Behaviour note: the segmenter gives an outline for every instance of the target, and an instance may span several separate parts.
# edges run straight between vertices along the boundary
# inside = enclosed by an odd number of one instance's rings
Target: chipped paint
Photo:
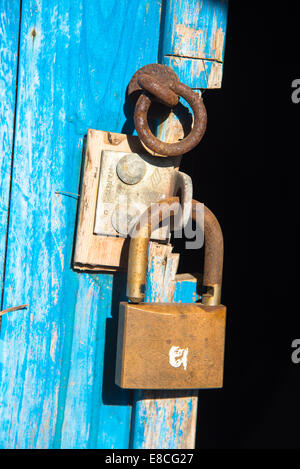
[[[228,1],[216,2],[206,0],[189,4],[186,2],[175,2],[172,0],[166,0],[165,9],[165,35],[162,46],[161,55],[163,63],[172,67],[182,82],[195,89],[208,88],[211,81],[208,80],[212,61],[223,63],[224,55],[224,47],[227,19],[227,15]],[[215,89],[217,81],[221,87],[221,79],[213,81]],[[202,64],[204,68],[202,71]]]
[[[223,60],[223,55],[225,36],[224,31],[220,28],[218,28],[215,33],[214,38],[214,47],[215,51],[214,58],[219,61],[222,62]]]
[[[189,51],[193,50],[191,56],[197,55],[198,58],[203,58],[202,55],[205,47],[206,39],[206,34],[203,30],[194,28],[186,25],[187,24],[176,24],[175,29],[177,36],[175,42],[173,55],[184,56],[186,55],[189,56]]]
[[[133,72],[145,64],[157,62],[161,1],[132,0],[118,3],[118,16],[113,12],[113,2],[91,0],[83,5],[81,0],[55,0],[51,2],[22,0],[22,10],[18,96],[10,220],[3,308],[26,301],[30,304],[30,314],[15,312],[3,316],[1,329],[0,428],[0,448],[128,448],[131,408],[128,394],[116,388],[106,367],[104,376],[105,348],[110,335],[115,333],[118,302],[124,293],[124,276],[119,280],[110,275],[91,275],[79,274],[71,269],[71,260],[77,203],[69,197],[53,196],[58,188],[78,193],[83,137],[89,127],[107,129],[113,132],[132,131],[130,119],[125,116],[123,107],[127,84]],[[0,78],[0,108],[0,163],[1,175],[0,223],[4,228],[0,234],[0,274],[3,269],[14,120],[19,12],[20,2],[0,1],[1,66]],[[181,447],[185,444],[193,445],[196,397],[185,395],[170,399],[171,395],[165,394],[147,409],[142,400],[136,409],[135,445],[145,448],[150,440],[157,446]],[[211,17],[211,2],[201,1],[201,17],[195,13],[188,2],[170,2],[166,0],[166,22],[169,14],[181,24],[206,32],[205,27],[196,21]],[[188,78],[192,68],[180,58],[178,62],[182,81]],[[163,61],[175,54],[170,45],[170,35],[164,42],[162,53]],[[183,301],[189,297],[190,288],[187,283],[180,293],[174,292],[174,300]],[[203,54],[210,54],[213,48],[222,50],[210,42],[212,35],[209,29]],[[192,75],[197,88],[205,72],[195,68]],[[225,30],[224,20],[215,12],[217,29]],[[187,8],[174,16],[173,5]],[[207,60],[207,74],[211,76]],[[153,292],[160,291],[153,285]],[[187,44],[195,45],[190,39]]]
[[[221,86],[223,70],[222,64],[221,64],[217,62],[212,62],[208,78],[208,88],[220,88]]]
[[[177,448],[194,448],[197,408],[197,391],[141,391],[135,392],[134,401],[134,417],[131,447],[135,449],[158,448],[164,449]],[[187,277],[183,280],[174,282],[175,291],[174,293],[170,276],[165,283],[166,278],[171,272],[174,279],[179,259],[170,254],[170,248],[160,246],[156,248],[154,242],[149,245],[148,279],[145,301],[168,302],[173,296],[176,302],[193,302],[197,285],[196,278]],[[171,268],[175,262],[176,269]]]
[[[2,318],[1,339],[9,346],[1,351],[0,406],[0,448],[106,447],[128,447],[131,408],[125,391],[116,392],[113,381],[105,384],[105,398],[102,390],[107,319],[114,321],[111,317],[112,296],[114,292],[114,309],[124,290],[125,278],[113,293],[112,276],[79,274],[71,269],[73,239],[76,216],[76,200],[54,194],[58,189],[78,194],[83,138],[89,127],[101,128],[120,133],[127,120],[123,110],[126,88],[133,72],[144,63],[154,63],[157,59],[161,3],[142,0],[119,2],[117,16],[109,0],[83,2],[79,0],[42,1],[22,0],[20,58],[13,180],[3,308],[27,301],[30,305],[30,314],[11,313]],[[0,234],[0,268],[2,274],[5,244],[10,173],[12,135],[14,119],[20,2],[0,1],[1,66],[0,78],[0,99],[1,137],[0,165],[3,178],[1,182],[0,221],[4,229]],[[112,402],[106,386],[117,398]],[[33,27],[37,35],[32,36]]]
[[[11,166],[14,119],[15,98],[16,84],[17,60],[18,35],[19,15],[19,2],[7,2],[0,1],[0,35],[1,39],[0,58],[1,67],[0,68],[0,166],[1,181],[0,200],[0,278],[2,279],[5,255],[6,231],[8,216],[8,206]]]
[[[211,60],[193,59],[182,57],[173,57],[169,56],[164,58],[165,64],[172,67],[176,73],[180,76],[182,81],[187,85],[196,89],[206,89],[221,88],[223,66],[219,62]]]
[[[51,338],[50,351],[50,355],[53,362],[55,362],[55,353],[58,337],[58,336],[56,328],[53,333]]]

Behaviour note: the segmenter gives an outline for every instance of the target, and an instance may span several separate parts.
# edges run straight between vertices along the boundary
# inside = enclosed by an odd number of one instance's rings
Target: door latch
[[[127,235],[149,205],[165,198],[180,195],[183,212],[183,223],[187,221],[191,211],[192,195],[192,182],[190,177],[178,170],[182,154],[192,149],[203,137],[206,127],[206,112],[202,98],[188,87],[181,83],[173,70],[165,65],[153,64],[144,66],[134,74],[128,86],[128,94],[135,103],[134,120],[138,136],[134,136],[94,130],[88,130],[83,177],[81,186],[76,241],[73,260],[73,267],[80,270],[113,271],[127,269],[128,251]],[[159,102],[171,108],[176,106],[181,95],[188,102],[194,114],[194,121],[191,132],[180,141],[171,143],[163,142],[153,135],[147,121],[148,111],[152,102]],[[155,230],[151,235],[153,240],[168,241],[168,230],[166,226]]]

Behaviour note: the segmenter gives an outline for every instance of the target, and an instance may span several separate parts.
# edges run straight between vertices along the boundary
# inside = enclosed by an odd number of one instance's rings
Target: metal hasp
[[[127,286],[127,295],[130,300],[135,303],[139,303],[143,301],[145,294],[146,273],[148,246],[152,230],[151,221],[158,219],[160,223],[165,217],[169,215],[168,206],[171,205],[175,216],[176,206],[179,210],[179,199],[175,197],[169,199],[160,201],[155,208],[158,214],[153,214],[153,210],[149,207],[146,217],[142,218],[146,221],[139,228],[139,235],[130,240]],[[203,275],[203,287],[209,290],[203,296],[203,303],[210,305],[219,305],[221,296],[221,287],[223,263],[223,237],[221,228],[216,218],[208,208],[204,205],[204,229],[205,251]],[[193,200],[191,216],[193,220],[197,221],[197,210],[200,205],[197,201]],[[165,213],[160,207],[167,209]]]
[[[126,237],[141,215],[152,203],[171,196],[180,192],[181,196],[181,203],[184,210],[184,223],[189,217],[192,199],[192,182],[189,176],[175,169],[179,163],[178,158],[162,159],[155,158],[151,155],[106,150],[102,152],[96,211],[94,233],[100,235]],[[168,234],[168,226],[153,231],[150,239],[165,240]]]
[[[220,226],[216,218],[208,208],[204,206],[204,223],[205,251],[203,281],[203,287],[206,291],[202,296],[202,303],[142,303],[145,288],[148,245],[151,234],[153,214],[149,208],[145,221],[140,223],[138,236],[132,238],[130,244],[127,289],[127,295],[133,303],[120,303],[118,334],[116,373],[116,384],[125,389],[197,389],[222,387],[223,383],[226,307],[220,304],[223,258],[223,238]],[[162,221],[169,216],[168,205],[172,206],[175,214],[176,207],[180,207],[178,198],[172,198],[163,201],[154,208],[160,215],[157,220]],[[191,218],[198,221],[197,210],[202,209],[203,205],[194,200]]]
[[[181,155],[193,149],[201,140],[206,130],[207,118],[206,110],[202,99],[197,93],[193,92],[191,88],[180,82],[174,71],[169,66],[158,64],[149,64],[138,70],[133,76],[128,87],[128,94],[134,99],[139,95],[135,105],[134,120],[136,129],[139,137],[146,147],[154,152],[156,156],[176,156]],[[154,136],[149,127],[147,119],[147,115],[152,101],[158,101],[172,108],[176,106],[180,96],[186,100],[194,112],[194,120],[193,127],[189,135],[178,142],[170,143],[163,142]]]

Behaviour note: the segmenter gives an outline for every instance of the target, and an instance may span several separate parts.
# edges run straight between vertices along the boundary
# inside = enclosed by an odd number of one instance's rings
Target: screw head
[[[142,158],[136,153],[132,153],[126,155],[120,159],[117,165],[116,170],[117,174],[121,181],[128,185],[132,185],[136,184],[142,180],[145,174],[146,170],[146,165]]]
[[[128,206],[118,206],[114,211],[111,218],[111,222],[113,227],[120,235],[127,236],[131,229],[137,221],[142,213],[132,204]]]

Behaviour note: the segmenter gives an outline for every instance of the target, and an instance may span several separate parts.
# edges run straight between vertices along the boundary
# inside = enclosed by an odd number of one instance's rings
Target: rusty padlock
[[[208,208],[204,207],[205,258],[204,263],[203,285],[207,290],[202,296],[202,303],[141,303],[145,295],[146,270],[148,246],[152,228],[149,214],[148,221],[140,226],[138,236],[131,239],[129,257],[127,295],[131,303],[121,303],[119,313],[116,376],[116,384],[123,388],[132,389],[193,389],[222,387],[225,338],[226,307],[220,304],[223,260],[223,238],[220,226],[216,218]],[[201,204],[193,199],[191,217],[197,220],[197,210]],[[166,206],[166,202],[173,204],[180,199],[175,197],[159,202]],[[166,217],[166,213],[160,211],[159,222]]]

